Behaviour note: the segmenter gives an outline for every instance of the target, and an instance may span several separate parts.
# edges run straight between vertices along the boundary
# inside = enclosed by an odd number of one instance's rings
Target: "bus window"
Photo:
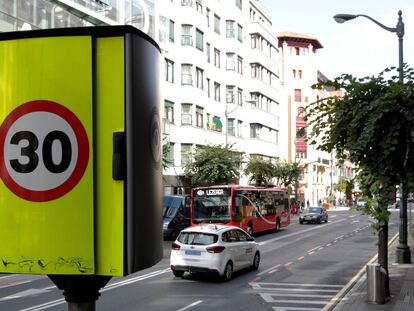
[[[242,208],[240,208],[241,199],[240,196],[236,196],[238,195],[234,196],[233,206],[232,215],[232,221],[235,222],[240,222],[242,218]]]
[[[194,193],[193,198],[192,213],[192,223],[200,223],[204,222],[211,223],[230,223],[230,208],[229,203],[230,199],[227,189],[208,189],[205,191],[200,190]]]

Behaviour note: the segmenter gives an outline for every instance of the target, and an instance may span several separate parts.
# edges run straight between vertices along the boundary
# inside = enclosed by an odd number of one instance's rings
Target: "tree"
[[[162,149],[162,167],[164,170],[168,168],[173,162],[169,157],[171,147],[169,143],[164,143]]]
[[[240,166],[241,168],[243,154],[232,149],[232,146],[228,146],[224,147],[220,146],[209,145],[205,146],[197,147],[192,155],[193,161],[185,165],[184,168],[185,177],[191,181],[192,186],[207,186],[219,184],[224,184],[237,183],[240,176]]]
[[[265,160],[258,158],[250,158],[248,162],[244,171],[245,175],[250,175],[249,179],[249,183],[253,183],[257,186],[266,186],[271,184],[271,180],[274,176],[275,169],[275,165],[269,160]]]
[[[302,169],[299,162],[293,162],[281,161],[276,164],[274,174],[277,180],[277,184],[281,186],[288,187],[297,183]]]
[[[332,97],[321,100],[308,106],[306,119],[310,129],[311,143],[318,145],[319,149],[330,152],[335,149],[338,158],[343,160],[347,157],[360,168],[359,178],[364,196],[369,197],[364,211],[374,217],[377,222],[374,228],[378,231],[378,263],[387,271],[385,295],[389,296],[388,261],[388,223],[389,215],[387,209],[391,194],[397,184],[402,182],[406,190],[413,190],[414,160],[413,154],[414,146],[414,77],[412,69],[405,68],[404,75],[405,83],[400,83],[395,68],[387,68],[376,77],[366,77],[358,79],[350,75],[345,74],[332,81],[315,85],[317,89],[332,87],[336,89],[343,89],[346,94],[342,97]],[[406,196],[402,202],[406,204]]]

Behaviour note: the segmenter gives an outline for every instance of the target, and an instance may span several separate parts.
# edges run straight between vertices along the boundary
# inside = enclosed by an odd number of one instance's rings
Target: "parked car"
[[[190,226],[190,196],[188,195],[183,196],[177,195],[165,195],[163,199],[163,233],[164,239],[168,239],[175,240],[181,230]]]
[[[196,273],[212,273],[217,274],[227,281],[231,279],[235,271],[245,268],[258,269],[260,262],[260,253],[258,245],[252,237],[240,228],[235,226],[231,226],[207,224],[190,227],[182,231],[176,240],[172,245],[170,260],[170,266],[173,273],[176,277],[182,277],[185,272]]]
[[[309,223],[316,223],[320,224],[322,221],[327,222],[328,222],[328,214],[325,208],[323,207],[310,207],[306,209],[299,215],[299,223],[302,224],[306,222]]]
[[[357,205],[357,207],[365,207],[366,203],[366,201],[362,198],[358,198],[356,203]]]

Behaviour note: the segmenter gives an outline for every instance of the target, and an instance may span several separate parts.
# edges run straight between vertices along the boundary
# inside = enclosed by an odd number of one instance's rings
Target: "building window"
[[[229,136],[235,136],[235,119],[227,119],[227,132]]]
[[[243,121],[238,120],[237,125],[237,133],[238,137],[243,137],[243,133],[242,128],[243,130]]]
[[[215,67],[220,68],[220,52],[219,50],[215,48],[214,51],[214,66],[217,66]]]
[[[165,118],[170,124],[174,124],[174,103],[170,101],[166,100],[164,102],[164,114]]]
[[[238,88],[237,91],[237,102],[238,106],[242,106],[242,89]]]
[[[181,111],[181,124],[184,125],[192,125],[192,113],[191,108],[192,110],[192,104],[182,104]]]
[[[235,60],[235,53],[226,53],[226,70],[231,71],[235,71],[236,67]]]
[[[215,14],[214,17],[214,31],[218,34],[220,34],[220,17]]]
[[[205,50],[204,49],[203,36],[203,32],[198,29],[196,29],[196,48],[200,50],[201,51]]]
[[[296,76],[296,70],[294,69],[292,71],[293,77],[295,80]]]
[[[302,89],[295,89],[294,92],[294,101],[296,102],[300,102],[302,101],[301,90]]]
[[[196,0],[196,10],[200,13],[202,14],[203,12],[202,0]]]
[[[234,101],[234,86],[226,86],[226,103],[232,103],[233,105]]]
[[[242,57],[238,56],[237,71],[239,74],[243,74],[243,61]]]
[[[302,70],[298,70],[299,79],[302,79]]]
[[[207,27],[210,27],[210,9],[208,8],[206,8],[206,17]]]
[[[191,151],[192,145],[190,144],[181,144],[181,166],[191,162]]]
[[[298,57],[300,54],[300,48],[299,47],[295,47],[295,53]]]
[[[193,85],[192,80],[192,65],[190,64],[182,64],[181,67],[181,84],[184,85]]]
[[[210,80],[209,78],[208,78],[206,79],[207,83],[207,90],[208,96],[210,99],[211,95]]]
[[[260,132],[262,128],[262,125],[257,123],[251,123],[250,126],[250,138],[260,138]]]
[[[227,20],[226,23],[226,38],[235,38],[235,26],[234,28],[235,22],[232,20]]]
[[[210,43],[206,43],[206,51],[207,57],[207,61],[209,64],[211,60],[211,56],[210,53],[211,55],[211,50]]]
[[[242,30],[243,30],[241,25],[240,24],[236,25],[238,26],[237,29],[238,29],[237,34],[238,41],[242,42]]]
[[[165,59],[165,67],[166,81],[173,83],[174,83],[174,62],[168,59]]]
[[[192,7],[193,5],[193,1],[191,0],[181,0],[181,5],[183,6],[187,6]]]
[[[252,64],[251,65],[251,77],[254,78],[260,79],[261,75],[260,74],[260,65],[255,63],[254,63]]]
[[[235,0],[235,3],[237,7],[241,10],[242,10],[242,0]]]
[[[196,83],[197,88],[204,90],[202,89],[204,89],[203,84],[203,75],[204,71],[201,69],[197,67],[196,70]]]
[[[170,20],[169,23],[169,41],[173,43],[175,42],[175,35],[174,33],[175,25],[174,21]]]
[[[217,101],[221,101],[220,88],[220,84],[216,82],[214,82],[214,99]]]
[[[169,143],[169,147],[167,155],[167,162],[173,166],[174,166],[174,145],[176,144],[172,143]]]
[[[196,109],[196,125],[197,127],[201,127],[202,129],[203,125],[203,108],[197,106]]]
[[[181,42],[183,46],[192,46],[193,44],[191,32],[192,32],[192,26],[190,25],[182,25],[182,38]]]

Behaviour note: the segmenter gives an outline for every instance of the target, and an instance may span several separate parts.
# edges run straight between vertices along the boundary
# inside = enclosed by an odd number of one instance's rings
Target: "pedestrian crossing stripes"
[[[258,293],[264,301],[270,305],[276,311],[300,311],[298,310],[306,311],[321,310],[343,287],[343,285],[323,284],[309,284],[287,283],[279,283],[257,282],[255,283],[250,283],[252,289]]]

